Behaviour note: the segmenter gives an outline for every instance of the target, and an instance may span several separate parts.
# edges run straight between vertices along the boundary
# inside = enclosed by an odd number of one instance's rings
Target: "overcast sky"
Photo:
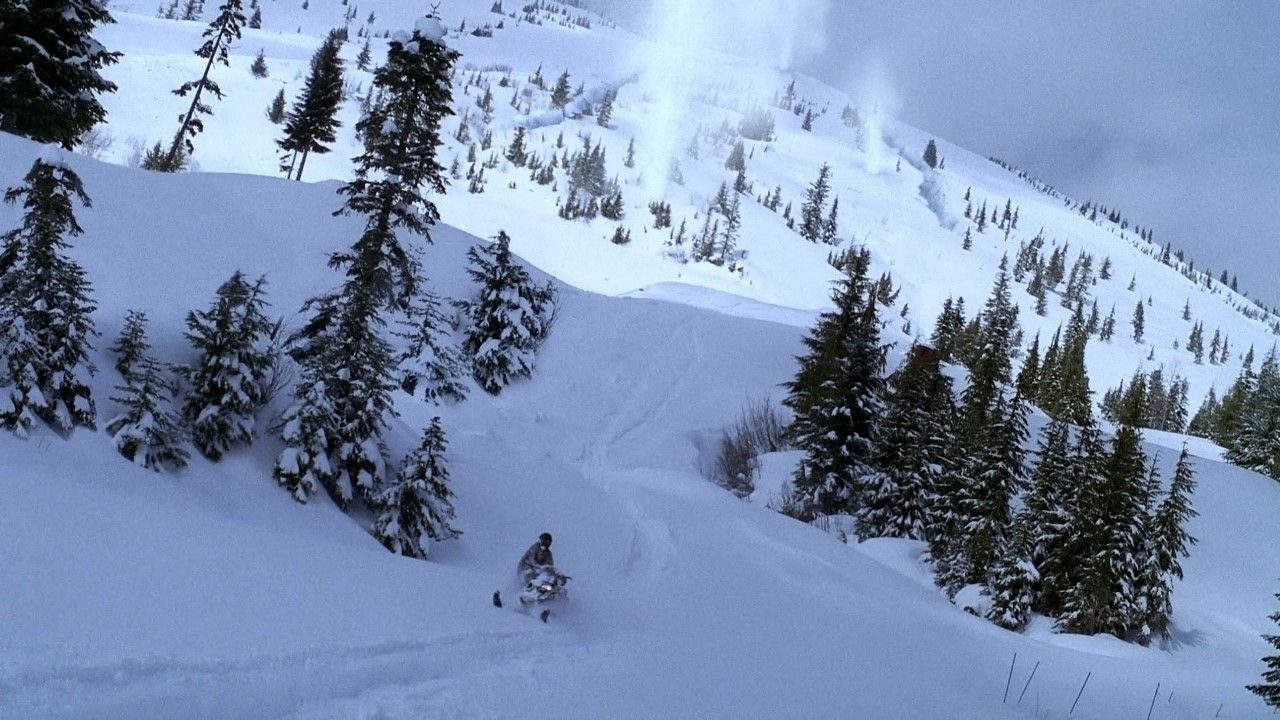
[[[1280,202],[1280,0],[1191,1],[1187,0],[1136,0],[1032,2],[1021,0],[866,0],[739,0],[735,5],[763,3],[771,7],[798,8],[797,33],[825,36],[825,50],[795,59],[799,68],[845,90],[857,90],[873,76],[896,95],[898,118],[984,155],[997,155],[1023,167],[1080,200],[1092,198],[1117,207],[1138,224],[1155,228],[1157,242],[1169,241],[1192,252],[1198,267],[1229,268],[1255,296],[1280,304],[1280,236],[1275,222]],[[604,0],[633,10],[639,3]]]

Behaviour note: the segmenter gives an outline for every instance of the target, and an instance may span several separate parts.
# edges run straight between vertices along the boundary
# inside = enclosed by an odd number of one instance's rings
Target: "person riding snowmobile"
[[[527,583],[544,571],[549,571],[555,575],[554,558],[551,550],[552,538],[550,533],[542,532],[538,539],[524,554],[518,563],[518,571],[523,581]]]

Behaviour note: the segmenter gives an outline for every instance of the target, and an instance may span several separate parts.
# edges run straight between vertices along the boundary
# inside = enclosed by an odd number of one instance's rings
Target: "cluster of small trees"
[[[436,159],[442,119],[451,113],[450,76],[458,53],[417,29],[410,39],[391,41],[387,62],[374,74],[377,98],[358,129],[366,144],[353,180],[339,191],[346,201],[340,211],[365,217],[365,229],[349,250],[334,253],[329,264],[345,276],[340,288],[307,301],[307,323],[283,344],[300,369],[291,404],[275,425],[286,445],[273,470],[277,481],[301,502],[323,487],[342,508],[357,502],[374,512],[373,534],[392,551],[423,558],[431,541],[456,536],[443,453],[447,443],[438,418],[426,428],[421,444],[391,474],[382,434],[394,411],[392,392],[399,388],[431,400],[463,398],[465,372],[491,394],[533,371],[532,357],[555,321],[556,296],[551,284],[537,285],[511,255],[507,236],[469,253],[469,273],[479,286],[477,297],[457,302],[466,322],[460,347],[452,343],[440,300],[425,287],[418,250],[402,242],[404,234],[426,239],[439,214],[423,192],[444,192],[443,169]],[[279,323],[266,317],[265,280],[251,282],[238,272],[220,287],[211,308],[187,315],[188,340],[199,357],[189,366],[172,367],[151,355],[145,313],[132,311],[113,350],[122,380],[113,399],[121,410],[104,425],[121,454],[150,469],[179,468],[188,462],[187,442],[213,462],[258,435],[257,416],[281,384]],[[23,224],[0,237],[0,426],[24,436],[40,421],[65,434],[76,427],[96,428],[97,411],[87,379],[96,371],[90,360],[94,305],[85,271],[67,256],[68,240],[82,234],[73,206],[91,204],[79,178],[60,158],[47,153],[4,198],[24,208]],[[12,129],[71,147],[102,114],[85,104],[76,123],[54,115],[49,106],[69,107],[52,86],[42,105],[4,114]],[[210,27],[207,66],[221,58],[238,22],[233,16]],[[218,92],[205,78],[189,87],[198,96],[175,143],[188,148],[201,91]],[[397,357],[385,335],[389,318],[397,318],[407,349]],[[74,75],[81,86],[55,88],[69,97],[92,98],[92,75]],[[336,56],[337,39],[332,35],[313,62]],[[238,0],[229,0],[219,17],[237,12]],[[317,147],[300,144],[292,148],[303,156]],[[69,4],[98,10],[95,2]],[[91,24],[73,28],[86,35]],[[303,116],[296,107],[290,123]]]
[[[801,222],[799,230],[800,235],[810,242],[816,243],[820,241],[826,244],[834,245],[838,243],[838,225],[839,197],[834,198],[828,210],[827,200],[831,193],[830,181],[832,169],[825,162],[819,170],[818,176],[806,191],[805,201],[801,209]]]
[[[1229,462],[1280,479],[1280,360],[1274,347],[1265,357],[1259,369],[1253,369],[1254,353],[1252,347],[1246,354],[1243,368],[1232,386],[1220,400],[1213,388],[1191,422],[1187,432],[1212,439],[1226,449],[1225,459]]]
[[[1117,435],[1106,443],[1088,411],[1086,379],[1084,413],[1073,406],[1045,428],[1032,460],[1027,457],[1029,406],[1011,377],[1018,312],[1009,295],[1009,276],[1003,267],[971,341],[970,381],[957,403],[948,377],[939,370],[940,351],[913,347],[905,364],[886,379],[883,375],[887,349],[881,340],[875,285],[867,279],[865,250],[846,259],[846,273],[833,294],[835,309],[821,315],[808,337],[785,403],[795,414],[790,436],[805,455],[794,479],[793,513],[806,520],[833,515],[849,516],[858,537],[911,537],[928,543],[937,581],[952,597],[964,586],[980,585],[990,601],[985,616],[1007,628],[1022,628],[1034,610],[1056,618],[1060,630],[1083,633],[1106,632],[1145,643],[1169,635],[1170,582],[1181,575],[1179,561],[1194,541],[1183,526],[1195,514],[1188,501],[1195,483],[1185,451],[1167,491],[1161,492],[1154,464],[1148,464],[1136,426],[1140,408],[1125,408]],[[1074,432],[1066,416],[1080,425]]]
[[[1136,372],[1127,385],[1123,382],[1117,387],[1105,392],[1100,405],[1104,417],[1115,423],[1126,408],[1141,408],[1135,422],[1140,427],[1176,433],[1184,432],[1187,426],[1189,381],[1174,374],[1165,382],[1163,367],[1157,367],[1148,373]]]

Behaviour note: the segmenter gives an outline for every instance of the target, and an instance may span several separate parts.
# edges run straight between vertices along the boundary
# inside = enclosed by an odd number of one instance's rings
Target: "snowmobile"
[[[521,606],[527,610],[532,607],[560,598],[564,598],[568,595],[566,586],[571,577],[557,573],[552,567],[543,568],[527,581],[518,596]],[[493,604],[497,607],[502,608],[503,604],[500,592],[495,591],[493,598]],[[539,615],[540,619],[545,623],[549,619],[551,612],[550,608],[544,608]]]

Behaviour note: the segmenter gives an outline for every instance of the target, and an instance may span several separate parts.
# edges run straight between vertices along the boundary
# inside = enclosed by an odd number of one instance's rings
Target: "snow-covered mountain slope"
[[[849,546],[818,530],[734,498],[697,475],[699,438],[717,430],[749,398],[768,394],[791,375],[802,330],[792,325],[730,316],[687,302],[768,315],[769,306],[719,299],[711,289],[678,296],[682,303],[605,296],[562,286],[562,311],[534,378],[494,398],[477,392],[463,404],[435,409],[402,396],[390,440],[402,452],[433,412],[445,416],[462,538],[438,547],[431,563],[393,557],[324,498],[298,506],[269,479],[272,438],[215,466],[199,458],[178,476],[146,473],[118,456],[102,432],[0,440],[5,503],[0,503],[0,659],[0,716],[25,718],[268,717],[326,718],[679,717],[1064,717],[1087,674],[1089,683],[1072,717],[1140,717],[1159,681],[1159,718],[1260,716],[1263,707],[1241,687],[1255,677],[1279,562],[1259,549],[1272,546],[1280,488],[1268,479],[1202,459],[1194,534],[1201,538],[1175,594],[1176,649],[1141,648],[1112,639],[1050,634],[1042,622],[1017,635],[961,612],[931,586],[917,543],[885,540]],[[180,320],[234,270],[268,274],[274,309],[290,317],[303,298],[335,282],[322,259],[358,232],[356,220],[332,217],[335,185],[221,174],[157,175],[71,158],[94,202],[73,252],[94,283],[99,328],[110,339],[128,308],[146,307],[162,359],[187,361]],[[488,604],[494,587],[509,591],[515,558],[541,529],[555,532],[558,563],[574,576],[571,600],[551,624]],[[448,296],[467,292],[461,254],[477,238],[443,226],[426,258],[434,287]],[[15,184],[40,148],[0,135],[0,184]],[[105,398],[111,386],[110,358],[99,350],[96,395]],[[13,226],[17,212],[4,207],[0,227]],[[1001,702],[1015,652],[1011,698]],[[1023,703],[1015,699],[1035,666]]]
[[[828,161],[841,203],[839,237],[871,247],[875,272],[891,271],[911,314],[888,329],[897,361],[913,334],[926,335],[947,296],[965,296],[971,312],[986,296],[1001,258],[1035,235],[1113,261],[1113,278],[1088,288],[1103,314],[1116,306],[1117,338],[1088,348],[1095,391],[1115,384],[1138,368],[1162,364],[1192,381],[1192,403],[1237,375],[1242,350],[1272,345],[1269,324],[1240,314],[1248,300],[1157,263],[1133,231],[1090,219],[987,160],[938,140],[946,168],[930,172],[918,160],[929,136],[879,112],[875,98],[857,98],[798,76],[798,96],[820,113],[809,133],[795,115],[775,109],[777,140],[748,143],[741,271],[674,260],[647,207],[660,199],[695,233],[719,184],[735,179],[724,163],[732,143],[707,137],[755,103],[765,105],[794,78],[762,64],[699,50],[684,39],[649,42],[577,9],[541,2],[532,22],[491,14],[492,0],[446,0],[440,8],[463,58],[455,93],[477,143],[484,132],[475,101],[489,82],[495,95],[492,148],[477,158],[500,157],[518,125],[529,128],[530,151],[545,159],[600,140],[627,202],[623,221],[566,222],[555,215],[565,173],[554,191],[499,158],[478,195],[460,178],[439,202],[445,222],[425,260],[434,288],[453,298],[469,292],[461,260],[468,245],[507,229],[520,256],[561,283],[562,313],[530,383],[438,408],[398,395],[390,449],[399,457],[435,413],[444,416],[461,539],[437,546],[429,563],[393,557],[323,497],[300,507],[270,480],[274,437],[214,465],[197,457],[181,475],[146,473],[120,458],[102,432],[0,440],[0,718],[798,717],[1063,718],[1088,678],[1071,718],[1144,717],[1159,682],[1152,718],[1259,717],[1267,711],[1242,686],[1257,679],[1280,563],[1269,555],[1280,498],[1275,481],[1220,464],[1218,448],[1197,440],[1196,545],[1174,594],[1175,647],[1159,649],[1051,632],[1043,618],[1018,635],[961,612],[933,587],[918,543],[884,539],[853,545],[729,495],[699,476],[700,451],[749,400],[780,393],[814,312],[828,304],[830,246],[808,244],[754,198],[777,187],[798,216],[805,188]],[[198,74],[199,24],[156,19],[150,2],[112,0],[118,24],[101,30],[103,43],[126,54],[107,74],[121,87],[108,103],[106,164],[72,157],[94,202],[73,251],[94,285],[99,331],[95,393],[105,414],[116,378],[106,351],[130,308],[146,309],[161,359],[190,361],[182,319],[235,270],[268,275],[272,309],[296,325],[302,299],[338,282],[324,259],[357,235],[359,220],[331,216],[358,143],[352,131],[370,74],[353,69],[365,26],[377,33],[409,26],[424,7],[395,0],[361,1],[345,50],[351,91],[334,151],[310,158],[306,184],[280,180],[267,105],[282,85],[292,97],[322,36],[352,8],[338,0],[262,0],[264,30],[248,30],[216,77],[226,95],[196,142],[198,173],[164,176],[123,168],[135,145],[171,138],[184,103],[168,91]],[[488,604],[495,587],[508,593],[517,556],[542,529],[555,532],[557,560],[574,578],[571,599],[551,624]],[[611,129],[549,109],[549,92],[529,86],[539,65],[549,88],[566,68],[589,100],[619,90]],[[1220,327],[1236,349],[1226,365],[1197,365],[1183,348],[1192,324],[1180,316],[1187,301],[1210,335]],[[973,250],[962,250],[966,190],[975,202],[1018,207],[1019,229],[973,235]],[[41,149],[0,134],[0,188],[16,184]],[[1027,341],[1068,318],[1051,293],[1045,318],[1021,284],[1015,288]],[[1184,437],[1148,432],[1165,478]],[[1132,307],[1149,299],[1144,343],[1126,337]],[[863,142],[838,117],[851,102],[867,123]],[[442,156],[467,168],[467,146],[450,136]],[[272,74],[255,80],[247,68],[261,48]],[[665,181],[672,157],[682,164],[684,185]],[[16,209],[0,205],[0,231],[17,224]],[[620,224],[633,234],[628,246],[608,242]],[[553,22],[562,10],[592,26]],[[637,167],[622,163],[634,137]],[[701,125],[698,159],[687,150]],[[492,38],[469,34],[490,23]]]
[[[842,246],[863,242],[873,251],[874,272],[890,271],[910,311],[910,333],[927,336],[947,296],[965,297],[971,312],[987,297],[999,261],[1038,234],[1044,237],[1046,257],[1055,247],[1069,246],[1068,267],[1081,250],[1094,256],[1094,275],[1106,257],[1112,262],[1112,277],[1087,288],[1086,307],[1095,302],[1103,318],[1114,308],[1117,332],[1111,343],[1091,342],[1088,361],[1095,391],[1111,388],[1140,368],[1163,367],[1190,380],[1192,413],[1211,386],[1222,392],[1238,374],[1243,354],[1252,344],[1262,353],[1273,344],[1272,317],[1246,318],[1241,308],[1264,315],[1245,298],[1217,283],[1195,282],[1150,257],[1160,249],[1139,239],[1134,229],[1084,217],[1055,193],[1047,193],[983,158],[939,140],[944,169],[932,172],[920,159],[929,135],[889,118],[878,97],[853,97],[816,81],[697,47],[699,29],[674,16],[669,37],[654,42],[619,29],[588,11],[554,2],[498,4],[507,14],[494,13],[492,0],[448,0],[439,8],[463,59],[455,83],[456,117],[442,157],[467,172],[469,145],[492,131],[491,148],[478,148],[475,169],[490,161],[482,194],[470,194],[465,176],[439,204],[448,223],[483,238],[507,229],[516,251],[543,270],[577,287],[616,296],[661,283],[695,285],[783,307],[811,310],[825,306],[834,270],[825,262],[832,246],[808,243],[756,200],[777,188],[797,219],[805,192],[823,162],[832,164],[832,191],[840,200],[839,233]],[[332,152],[308,160],[308,180],[343,179],[359,146],[353,129],[372,75],[353,66],[368,33],[375,63],[384,50],[383,32],[409,26],[421,8],[410,3],[371,0],[354,7],[338,0],[311,0],[305,9],[276,0],[262,2],[263,30],[248,30],[233,49],[231,67],[214,71],[226,95],[196,142],[195,161],[202,170],[277,175],[276,127],[263,112],[281,86],[291,100],[301,86],[311,54],[329,28],[348,26],[352,40],[343,48],[350,96],[339,116],[344,124]],[[204,24],[156,19],[150,2],[119,0],[112,5],[119,23],[99,33],[107,45],[126,54],[108,73],[121,90],[106,100],[113,145],[102,156],[121,163],[135,146],[171,136],[185,101],[168,93],[202,68],[192,53]],[[815,112],[812,133],[802,130],[802,117],[771,107],[778,133],[773,142],[746,141],[748,193],[743,196],[740,273],[706,263],[677,263],[667,245],[671,231],[654,229],[649,203],[670,202],[673,223],[696,235],[718,186],[735,178],[725,166],[742,114],[752,106],[766,106],[794,79],[798,103]],[[579,150],[586,135],[606,149],[608,175],[620,184],[627,212],[622,220],[564,221],[555,216],[568,181],[559,168],[555,186],[541,186],[503,157],[517,126],[529,128],[528,150],[543,161]],[[1024,282],[1015,288],[1027,345],[1039,333],[1045,342],[1071,315],[1051,290],[1045,317],[1038,317]],[[973,250],[962,250],[967,192],[974,207],[1003,208],[1008,201],[1020,212],[1017,230],[973,232]],[[1197,364],[1184,346],[1195,322],[1228,338],[1233,352],[1223,365]],[[584,91],[566,113],[551,108],[549,91],[562,70]],[[610,129],[576,113],[612,89],[618,93]],[[1129,321],[1139,301],[1148,301],[1144,342],[1129,339]],[[270,77],[254,79],[248,67],[260,49],[267,57]],[[493,119],[486,125],[477,104],[487,88],[493,93]],[[856,107],[864,124],[861,134],[841,121],[844,108]],[[632,232],[627,247],[608,242],[619,225]],[[683,185],[666,179],[673,158],[683,166]],[[466,144],[453,135],[465,115],[470,125]],[[628,144],[635,139],[636,167],[623,165]],[[701,132],[696,159],[689,154],[690,141]],[[530,84],[540,67],[546,89]],[[492,30],[491,38],[471,34],[477,28]]]

